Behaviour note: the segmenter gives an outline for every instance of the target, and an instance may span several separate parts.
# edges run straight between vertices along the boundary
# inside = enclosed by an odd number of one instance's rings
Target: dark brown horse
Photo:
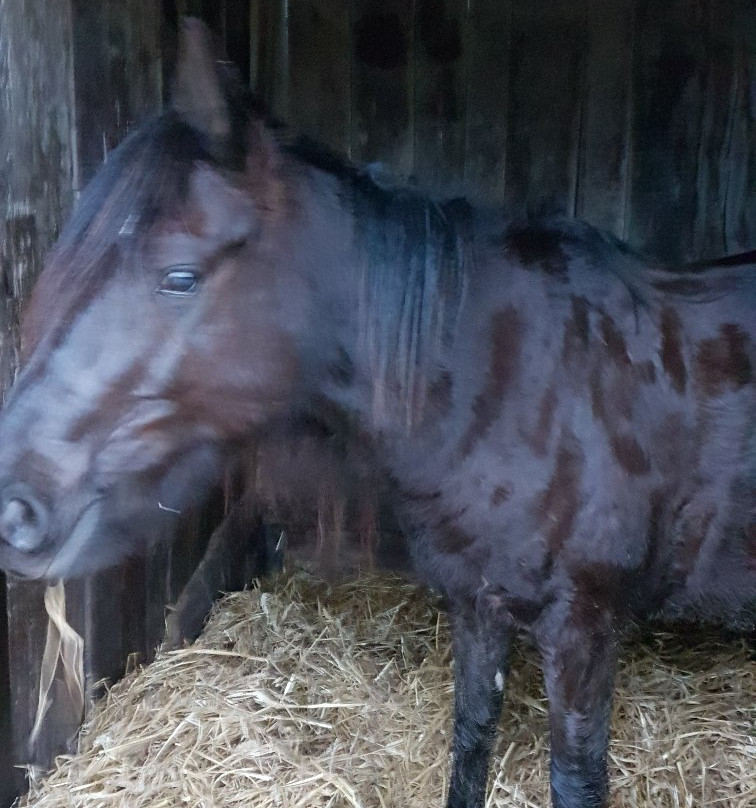
[[[368,177],[314,152],[281,143],[254,118],[237,113],[196,23],[187,28],[172,109],[122,143],[87,190],[38,283],[25,324],[25,367],[0,422],[0,564],[14,574],[52,579],[85,573],[132,552],[215,476],[223,451],[255,431],[286,431],[305,419],[370,449],[375,467],[387,476],[421,576],[444,595],[453,628],[456,688],[454,763],[448,804],[454,808],[481,808],[489,756],[502,698],[512,635],[519,628],[531,633],[541,650],[549,701],[553,803],[561,808],[604,806],[608,725],[618,635],[628,621],[652,615],[753,627],[756,596],[754,369],[756,277],[746,258],[678,273],[647,267],[614,241],[582,223],[556,222],[504,226],[501,216],[376,187]]]

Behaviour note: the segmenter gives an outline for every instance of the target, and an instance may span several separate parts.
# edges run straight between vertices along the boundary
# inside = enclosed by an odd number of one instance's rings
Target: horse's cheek
[[[205,356],[204,364],[209,374],[204,378],[216,389],[220,402],[246,399],[248,403],[247,419],[258,424],[277,414],[286,407],[292,395],[300,370],[297,347],[290,333],[267,318],[276,316],[277,306],[269,290],[239,290],[235,293],[227,288],[217,305],[208,309],[203,331],[197,333],[196,354]],[[265,316],[256,318],[250,318],[250,297],[265,297]]]

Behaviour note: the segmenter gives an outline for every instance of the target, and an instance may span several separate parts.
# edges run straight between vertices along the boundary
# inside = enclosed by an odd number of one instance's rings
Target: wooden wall
[[[627,239],[634,247],[662,260],[686,260],[755,248],[756,239],[756,6],[749,0],[304,0],[0,0],[0,359],[0,391],[4,396],[18,368],[18,316],[49,248],[74,204],[77,192],[124,134],[160,107],[175,51],[175,27],[182,13],[204,16],[274,115],[360,164],[380,163],[387,178],[446,196],[464,193],[481,202],[505,206],[512,213],[544,208],[582,217]],[[159,548],[148,558],[69,586],[69,620],[85,638],[88,685],[121,672],[129,652],[148,657],[163,635],[164,604],[173,600],[192,570],[217,515],[211,510],[186,522],[178,549]],[[53,708],[43,740],[32,759],[25,746],[36,705],[36,684],[46,624],[40,586],[8,582],[6,623],[0,631],[0,806],[11,760],[44,763],[64,747],[73,727],[63,707]],[[12,717],[13,753],[7,740]]]
[[[462,194],[506,207],[511,212],[550,210],[581,217],[626,239],[634,247],[662,260],[679,261],[746,250],[756,244],[756,7],[751,0],[393,0],[252,0],[252,81],[276,115],[301,132],[321,140],[358,163],[383,162],[397,182],[412,181],[440,196]]]
[[[72,83],[72,63],[70,47],[70,17],[66,3],[47,8],[31,0],[1,0],[0,5],[0,271],[3,283],[0,287],[0,381],[3,399],[14,377],[18,361],[18,327],[19,309],[40,269],[44,254],[54,240],[73,203],[72,182],[74,172]],[[10,742],[12,697],[10,688],[9,625],[4,619],[0,637],[0,804],[7,804],[18,781],[10,766],[16,759]],[[3,590],[2,615],[6,615],[6,594]]]
[[[160,3],[141,0],[90,2],[86,0],[0,0],[0,277],[0,380],[4,397],[18,366],[18,318],[48,251],[75,202],[76,194],[130,127],[161,107],[162,81],[158,38],[160,33]],[[36,686],[46,629],[41,585],[9,580],[2,597],[4,629],[0,636],[0,805],[20,783],[21,771],[10,771],[10,762],[45,762],[64,748],[76,726],[63,697],[56,700],[35,753],[25,749],[36,707]],[[127,653],[154,647],[163,630],[163,600],[151,613],[143,593],[150,571],[134,563],[123,570],[72,584],[67,591],[70,623],[84,636],[88,647],[86,664],[88,683],[120,673]],[[125,601],[136,608],[123,608]]]

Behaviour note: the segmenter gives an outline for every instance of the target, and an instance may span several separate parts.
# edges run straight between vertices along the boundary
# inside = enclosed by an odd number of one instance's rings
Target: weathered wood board
[[[598,0],[384,0],[297,0],[253,0],[250,31],[254,85],[294,130],[321,141],[360,164],[380,164],[378,172],[386,181],[410,182],[437,196],[463,194],[492,205],[503,205],[508,215],[549,212],[581,217],[629,241],[634,248],[660,260],[674,262],[748,250],[756,240],[756,112],[753,107],[756,66],[756,6],[749,0],[669,0],[617,0],[611,4]],[[345,126],[352,132],[347,146],[342,145]]]

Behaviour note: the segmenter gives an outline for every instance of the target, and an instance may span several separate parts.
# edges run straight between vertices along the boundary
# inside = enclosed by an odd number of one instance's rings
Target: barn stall
[[[751,2],[618,0],[610,6],[597,0],[366,1],[328,0],[189,2],[36,3],[6,0],[0,6],[0,69],[3,209],[0,219],[4,289],[0,351],[3,387],[7,391],[18,365],[18,317],[47,251],[75,202],[77,192],[124,134],[162,106],[173,59],[177,19],[186,12],[204,17],[269,110],[295,132],[311,136],[358,164],[370,164],[380,182],[410,184],[439,196],[464,195],[514,211],[545,209],[583,218],[620,236],[636,249],[661,261],[687,261],[753,249],[756,238],[754,95],[756,16]],[[148,661],[164,633],[165,605],[176,601],[227,505],[220,492],[206,510],[186,520],[176,545],[156,548],[147,559],[67,586],[67,619],[84,639],[86,691],[103,678],[118,678],[131,655]],[[10,580],[4,588],[7,634],[0,635],[0,685],[3,689],[0,762],[10,772],[13,761],[44,766],[70,743],[80,717],[71,713],[62,676],[53,683],[53,704],[33,751],[26,747],[37,706],[38,675],[47,627],[40,586]],[[0,780],[22,787],[18,772]]]

